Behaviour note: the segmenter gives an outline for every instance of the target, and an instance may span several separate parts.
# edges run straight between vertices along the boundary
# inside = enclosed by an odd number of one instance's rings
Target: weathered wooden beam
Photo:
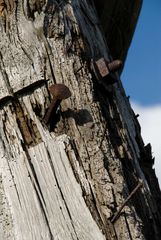
[[[124,62],[134,33],[137,22],[140,12],[143,0],[112,0],[114,1],[108,0],[94,0],[98,13],[105,35],[108,46],[112,55],[114,59],[120,59]]]
[[[0,133],[0,223],[0,238],[4,240],[51,240],[55,239],[80,240],[113,240],[132,239],[143,240],[152,232],[153,239],[157,240],[160,233],[160,219],[156,212],[157,203],[153,200],[139,161],[144,143],[137,141],[137,134],[141,138],[138,126],[122,87],[117,73],[116,75],[117,81],[111,86],[96,78],[90,68],[91,59],[95,60],[102,58],[111,63],[111,50],[107,46],[93,2],[88,0],[54,1],[37,0],[23,1],[6,0],[0,18]],[[53,130],[49,132],[43,121],[44,116],[51,100],[50,91],[51,84],[65,84],[72,92],[71,97],[62,101],[59,112],[60,118]],[[138,193],[138,201],[130,201],[126,207],[124,216],[120,215],[113,225],[110,220],[137,182],[141,178],[144,182],[143,190]],[[148,221],[152,219],[154,224]],[[53,121],[55,120],[54,110]]]

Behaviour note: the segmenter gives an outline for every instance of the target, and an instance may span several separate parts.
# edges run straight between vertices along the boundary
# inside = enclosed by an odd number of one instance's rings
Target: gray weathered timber
[[[152,160],[146,153],[140,134],[140,127],[128,102],[117,73],[115,77],[118,82],[110,87],[107,82],[96,81],[90,70],[90,60],[101,56],[110,61],[112,57],[106,43],[93,2],[85,0],[61,1],[26,1],[11,1],[6,1],[6,5],[0,17],[1,34],[0,39],[0,135],[0,220],[0,237],[5,240],[60,239],[98,240],[107,239],[111,240],[138,239],[160,239],[160,213],[156,199],[152,195],[152,189],[141,163],[143,156],[148,161]],[[73,95],[62,102],[58,114],[53,116],[53,119],[47,127],[43,122],[51,97],[49,91],[49,86],[55,83],[62,83],[69,87]],[[130,193],[136,186],[139,180],[143,180],[144,185],[124,208],[116,222],[110,222]]]
[[[39,144],[33,148],[30,148],[27,153],[21,150],[20,151],[18,159],[11,159],[13,157],[4,155],[2,158],[1,169],[5,175],[3,173],[3,186],[10,205],[11,213],[12,217],[7,219],[3,224],[4,229],[6,223],[8,232],[6,234],[2,233],[3,239],[82,239],[106,239],[99,230],[88,209],[82,196],[82,191],[74,176],[66,154],[64,150],[65,146],[62,140],[54,140],[50,137],[45,142]],[[14,233],[12,227],[13,227],[14,224]],[[3,209],[2,210],[2,214],[4,214]]]

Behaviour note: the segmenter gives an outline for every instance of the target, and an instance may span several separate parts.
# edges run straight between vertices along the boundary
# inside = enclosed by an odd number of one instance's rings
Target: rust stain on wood
[[[4,1],[5,0],[1,0],[0,3],[0,16],[3,16],[4,15],[4,11],[6,7],[6,5]]]
[[[25,142],[28,147],[30,146],[34,146],[43,141],[42,140],[42,139],[39,131],[36,125],[28,115],[24,115],[22,108],[19,103],[16,103],[15,105],[15,109],[17,120],[17,122],[19,126],[20,130]]]

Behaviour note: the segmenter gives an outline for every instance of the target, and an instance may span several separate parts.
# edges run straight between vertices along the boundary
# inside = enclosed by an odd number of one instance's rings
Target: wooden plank
[[[10,214],[10,218],[9,225],[14,226],[14,230],[11,228],[10,232],[12,233],[13,239],[19,240],[42,239],[54,239],[65,240],[75,239],[86,240],[94,239],[103,240],[105,238],[98,228],[87,207],[82,196],[82,191],[75,178],[65,151],[65,146],[63,142],[50,139],[44,144],[43,142],[34,147],[29,149],[28,156],[23,152],[15,158],[1,156],[0,163],[0,173],[2,176],[2,185],[5,190],[5,203],[7,200]],[[4,225],[4,229],[0,232],[3,237],[4,235],[4,230],[8,226]],[[3,208],[1,214],[4,214]]]
[[[8,38],[8,33],[4,31],[3,24],[3,20],[4,19],[0,18],[0,29],[1,33],[0,44],[0,80],[1,78],[0,85],[0,100],[21,90],[29,86],[38,81],[44,80],[50,78],[50,72],[47,77],[44,71],[44,64],[47,58],[47,53],[44,44],[45,44],[41,38],[41,30],[37,35],[37,32],[39,27],[36,20],[33,25],[32,22],[27,20],[24,15],[20,14],[19,18],[16,23],[14,17],[10,27],[16,33],[12,35],[12,39]],[[43,13],[38,19],[41,23],[41,19],[45,19]],[[17,11],[23,11],[21,8]],[[17,30],[15,29],[16,27],[17,24]]]

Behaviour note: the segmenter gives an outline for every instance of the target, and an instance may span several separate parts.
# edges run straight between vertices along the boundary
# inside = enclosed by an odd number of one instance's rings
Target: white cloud
[[[155,163],[154,167],[161,187],[161,105],[155,105],[146,107],[138,104],[136,103],[131,103],[132,107],[135,113],[135,114],[139,114],[139,118],[138,119],[140,123],[141,127],[142,136],[145,143],[146,144],[150,142],[152,146],[152,151],[153,155],[155,158]]]

